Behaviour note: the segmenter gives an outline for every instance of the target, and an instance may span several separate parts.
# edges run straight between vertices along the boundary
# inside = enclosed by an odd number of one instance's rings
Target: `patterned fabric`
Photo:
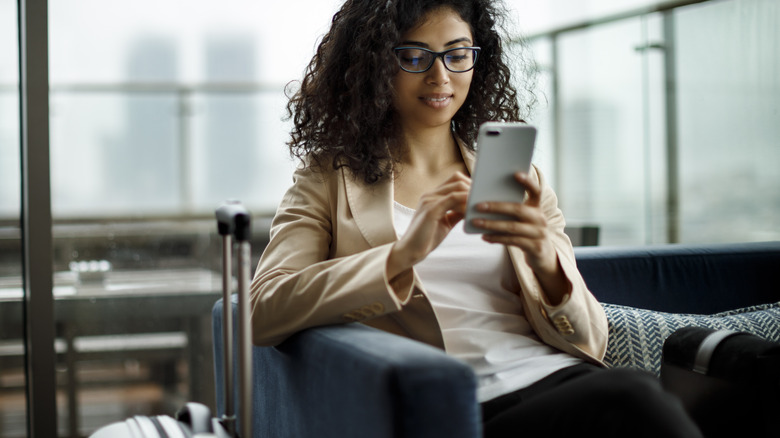
[[[680,327],[693,326],[714,329],[727,329],[750,333],[771,341],[780,342],[780,302],[770,304],[755,306],[709,315],[666,313],[610,304],[603,304],[609,323],[609,340],[606,355],[604,360],[607,365],[614,367],[625,367],[642,369],[660,375],[660,369],[663,344],[667,337]]]

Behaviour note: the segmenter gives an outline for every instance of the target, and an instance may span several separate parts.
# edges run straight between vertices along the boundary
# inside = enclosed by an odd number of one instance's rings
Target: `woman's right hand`
[[[471,179],[461,172],[457,172],[435,190],[422,195],[418,207],[406,232],[394,245],[389,256],[387,270],[388,276],[392,278],[405,271],[426,258],[429,253],[434,250],[465,215],[467,199],[471,183]]]

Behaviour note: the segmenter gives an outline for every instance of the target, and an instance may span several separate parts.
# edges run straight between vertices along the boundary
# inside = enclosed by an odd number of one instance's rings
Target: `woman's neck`
[[[442,169],[450,167],[456,162],[462,162],[462,158],[456,141],[450,129],[435,129],[419,130],[405,133],[405,145],[400,162],[401,166],[415,169],[420,171],[436,173]]]
[[[415,135],[410,135],[408,131],[405,136],[405,146],[402,157],[395,168],[394,183],[394,201],[411,208],[417,208],[422,194],[434,190],[458,171],[469,174],[457,143],[450,130],[429,130],[421,132],[416,130]]]

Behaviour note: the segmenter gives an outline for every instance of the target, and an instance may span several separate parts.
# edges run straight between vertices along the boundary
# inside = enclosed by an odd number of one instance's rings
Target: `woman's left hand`
[[[552,303],[561,299],[568,290],[568,282],[565,278],[559,263],[556,250],[550,238],[546,219],[540,207],[541,197],[541,191],[538,182],[529,177],[527,173],[518,172],[514,175],[517,182],[525,188],[527,195],[525,201],[521,203],[511,202],[485,202],[476,206],[479,211],[505,215],[509,219],[499,220],[475,219],[473,225],[491,232],[483,234],[483,240],[488,242],[514,246],[519,248],[524,252],[527,262],[536,274]],[[560,290],[563,285],[565,290]]]

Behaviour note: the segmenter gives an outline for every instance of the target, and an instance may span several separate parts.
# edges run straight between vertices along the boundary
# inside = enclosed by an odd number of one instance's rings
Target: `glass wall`
[[[20,150],[19,65],[17,15],[17,2],[9,0],[0,0],[0,436],[12,438],[26,436],[26,377],[24,364],[22,267],[20,218],[21,194],[20,171],[21,167]]]
[[[58,346],[58,407],[60,436],[84,436],[100,426],[135,415],[172,414],[188,400],[215,406],[210,318],[212,305],[220,296],[220,246],[213,218],[214,208],[229,198],[242,200],[255,216],[255,262],[267,236],[267,221],[289,184],[294,162],[287,157],[284,86],[300,76],[312,53],[318,29],[325,30],[334,9],[330,2],[309,2],[309,14],[299,15],[297,5],[275,2],[143,1],[122,3],[81,0],[49,2],[52,208],[53,215],[55,306]]]
[[[558,179],[560,198],[570,223],[595,222],[600,226],[602,242],[651,241],[653,224],[658,223],[656,214],[663,218],[663,204],[658,202],[658,195],[663,195],[656,158],[651,153],[663,150],[662,138],[650,138],[649,117],[660,109],[650,107],[648,100],[662,94],[661,82],[646,82],[646,75],[660,76],[661,65],[655,53],[638,49],[648,44],[648,32],[658,33],[658,16],[630,19],[560,36],[558,52],[560,117],[561,131],[559,154],[560,164]]]
[[[19,119],[19,67],[18,44],[17,9],[16,2],[11,0],[0,0],[0,176],[0,218],[9,221],[18,226],[21,190],[20,185],[20,143],[19,134],[20,130]]]
[[[681,9],[675,16],[676,52],[679,112],[679,145],[681,239],[689,242],[780,240],[780,84],[780,3],[774,0],[735,0]]]
[[[239,0],[226,3],[179,1],[118,3],[82,0],[50,2],[50,53],[53,211],[59,219],[168,217],[182,215],[210,215],[215,205],[227,198],[240,198],[255,212],[271,214],[288,184],[293,165],[284,148],[289,125],[281,121],[285,113],[284,85],[300,76],[314,49],[315,40],[327,27],[336,2],[307,2],[308,14],[300,15],[295,2],[256,2]],[[100,19],[83,20],[85,12]]]
[[[531,43],[549,84],[549,105],[531,122],[551,126],[552,143],[539,146],[553,151],[554,159],[540,166],[551,175],[565,215],[571,224],[588,224],[600,227],[600,244],[611,245],[777,240],[780,236],[780,204],[776,189],[780,184],[780,174],[775,170],[780,162],[780,84],[778,34],[780,7],[776,1],[733,0],[700,3],[652,14],[618,15],[533,36]]]

